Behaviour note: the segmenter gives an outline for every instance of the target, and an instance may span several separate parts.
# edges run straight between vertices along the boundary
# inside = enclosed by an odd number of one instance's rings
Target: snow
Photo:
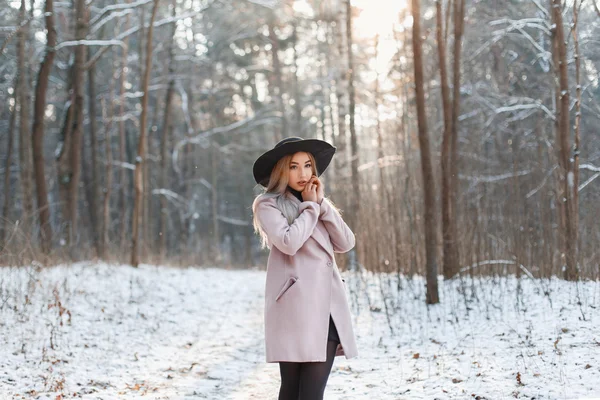
[[[180,268],[143,265],[137,269],[128,266],[91,263],[81,263],[44,269],[5,267],[0,269],[0,399],[55,399],[59,398],[108,399],[275,399],[279,384],[278,365],[264,363],[263,316],[265,271],[259,270],[231,270],[211,268]],[[362,272],[345,273],[360,357],[348,360],[337,356],[324,397],[329,400],[356,399],[585,399],[600,398],[600,334],[599,325],[600,282],[571,283],[556,279],[501,277],[440,281],[441,305],[425,306],[424,278],[412,278]],[[381,292],[389,293],[383,303]]]

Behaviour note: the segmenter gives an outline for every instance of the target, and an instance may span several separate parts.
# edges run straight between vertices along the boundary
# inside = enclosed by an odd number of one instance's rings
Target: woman
[[[355,246],[355,237],[334,206],[324,195],[324,186],[318,177],[325,171],[335,152],[336,148],[321,140],[292,137],[283,140],[256,160],[253,169],[255,181],[265,187],[266,191],[253,202],[254,228],[261,238],[263,246],[270,248],[265,289],[265,338],[267,362],[279,362],[281,381],[279,400],[317,400],[322,398],[335,356],[344,356],[348,359],[357,356],[357,351],[345,286],[335,262],[334,252],[347,252]]]

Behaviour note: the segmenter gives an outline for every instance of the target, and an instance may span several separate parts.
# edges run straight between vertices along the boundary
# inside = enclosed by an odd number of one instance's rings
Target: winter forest
[[[263,330],[264,285],[267,256],[252,225],[252,201],[262,190],[251,175],[254,160],[285,137],[322,138],[338,149],[322,179],[327,194],[357,237],[352,251],[336,255],[336,263],[345,280],[359,351],[357,360],[336,358],[326,391],[327,399],[600,399],[600,267],[598,209],[600,197],[600,0],[0,0],[0,281],[0,398],[50,398],[275,399],[279,383],[278,366],[264,363]]]

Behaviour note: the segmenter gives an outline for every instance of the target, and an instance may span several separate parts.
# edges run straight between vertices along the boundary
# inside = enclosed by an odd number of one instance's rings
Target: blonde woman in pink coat
[[[265,289],[265,334],[266,362],[279,362],[281,378],[278,400],[321,400],[335,356],[344,356],[348,359],[357,356],[357,351],[345,285],[335,262],[334,252],[348,252],[355,246],[355,237],[335,207],[325,196],[323,183],[318,178],[328,166],[336,149],[325,141],[292,137],[283,140],[256,160],[253,171],[256,182],[265,187],[266,191],[255,199],[253,206],[254,227],[262,240],[262,244],[270,249]]]

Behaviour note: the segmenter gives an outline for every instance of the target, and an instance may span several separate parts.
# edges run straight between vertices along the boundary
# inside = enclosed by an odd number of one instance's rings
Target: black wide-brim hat
[[[304,139],[300,137],[289,137],[280,141],[270,150],[261,155],[255,162],[253,166],[253,173],[255,181],[259,184],[265,187],[268,185],[271,172],[279,160],[286,155],[298,152],[307,152],[312,154],[316,162],[317,175],[320,176],[326,169],[329,165],[336,151],[335,147],[325,141],[317,139]]]

